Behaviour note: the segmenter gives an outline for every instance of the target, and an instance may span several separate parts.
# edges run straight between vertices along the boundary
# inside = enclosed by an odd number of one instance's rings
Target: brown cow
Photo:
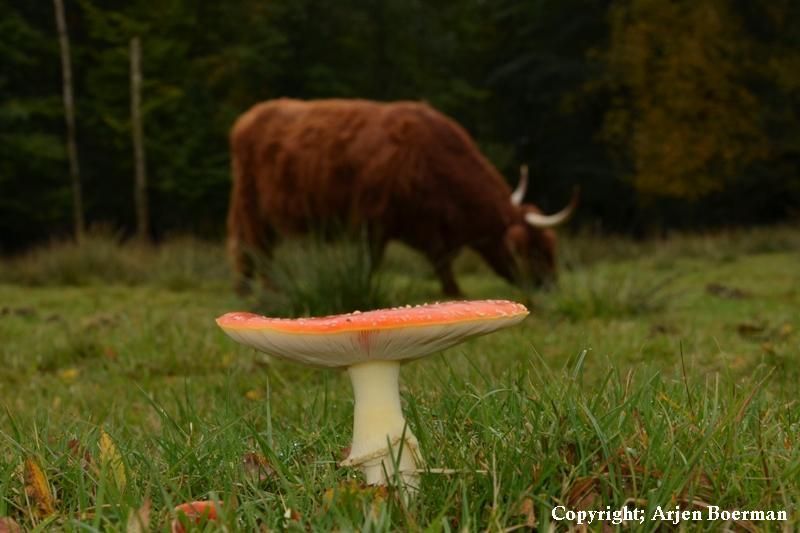
[[[536,207],[521,203],[527,176],[523,173],[521,187],[513,193],[501,175],[481,153],[467,132],[459,124],[422,102],[381,103],[362,100],[333,100],[305,101],[280,99],[257,104],[238,118],[231,132],[233,186],[228,219],[228,245],[240,288],[245,288],[253,274],[253,250],[269,256],[279,237],[304,233],[326,222],[338,221],[352,227],[367,226],[376,259],[380,257],[387,241],[396,239],[422,252],[432,262],[446,295],[460,294],[451,269],[452,260],[464,245],[477,251],[497,273],[509,280],[532,279],[541,281],[554,278],[556,237],[550,228],[565,221],[575,208],[576,196],[569,206],[556,215],[544,216]]]

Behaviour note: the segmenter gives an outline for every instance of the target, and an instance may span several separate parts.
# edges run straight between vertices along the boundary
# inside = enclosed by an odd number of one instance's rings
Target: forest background
[[[533,183],[529,199],[549,211],[562,207],[574,184],[583,189],[577,227],[642,235],[667,231],[797,220],[800,203],[800,3],[790,0],[755,2],[744,0],[449,0],[293,0],[202,2],[183,0],[66,0],[64,4],[70,41],[84,216],[88,225],[105,224],[126,235],[135,232],[133,127],[131,119],[130,42],[138,36],[142,50],[142,109],[151,237],[188,233],[211,238],[223,236],[230,184],[227,133],[235,118],[254,103],[276,97],[400,99],[425,100],[465,126],[495,165],[514,184],[520,163],[530,164]],[[59,42],[53,3],[45,1],[0,0],[0,252],[11,252],[73,231],[73,202],[67,156]]]

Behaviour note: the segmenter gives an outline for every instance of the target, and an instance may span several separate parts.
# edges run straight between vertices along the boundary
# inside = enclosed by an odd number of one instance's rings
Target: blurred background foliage
[[[528,199],[548,210],[561,208],[574,184],[581,184],[583,196],[578,225],[642,235],[671,229],[772,222],[797,217],[800,206],[800,4],[792,0],[753,2],[742,0],[447,0],[340,0],[232,0],[224,2],[117,0],[67,0],[65,4],[71,42],[77,113],[77,136],[87,220],[132,233],[134,220],[128,48],[131,37],[141,36],[143,51],[143,105],[153,237],[182,232],[217,238],[223,234],[229,189],[227,131],[237,116],[255,102],[282,96],[305,98],[342,97],[425,100],[465,125],[498,168],[514,183],[519,163],[528,162],[534,182]],[[58,42],[51,2],[0,1],[0,251],[13,251],[48,237],[70,234],[71,201],[66,156]]]

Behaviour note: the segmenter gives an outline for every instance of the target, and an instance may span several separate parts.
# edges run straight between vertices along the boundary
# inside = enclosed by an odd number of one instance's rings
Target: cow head
[[[522,203],[528,183],[528,168],[524,164],[521,168],[520,179],[517,187],[511,195],[511,202],[518,214],[517,221],[508,227],[505,234],[505,245],[515,260],[513,276],[517,282],[545,285],[555,281],[557,272],[556,257],[556,236],[553,228],[565,223],[573,214],[577,205],[579,196],[578,189],[574,190],[572,198],[566,207],[553,215],[545,215],[534,205]]]

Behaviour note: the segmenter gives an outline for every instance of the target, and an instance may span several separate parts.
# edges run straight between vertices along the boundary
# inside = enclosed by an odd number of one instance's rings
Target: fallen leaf
[[[599,490],[599,481],[597,477],[591,476],[576,478],[576,480],[570,485],[566,498],[569,507],[576,510],[587,510],[592,508],[593,503],[600,497]]]
[[[387,487],[382,485],[367,485],[351,481],[341,483],[337,486],[326,490],[323,495],[323,508],[326,512],[335,507],[343,505],[360,507],[365,503],[370,503],[370,512],[374,519],[380,515],[381,506],[388,500],[389,495],[389,491]]]
[[[348,457],[349,457],[351,450],[351,446],[347,446],[347,447],[342,448],[339,454],[339,459],[337,463],[344,460]]]
[[[25,491],[27,496],[35,506],[36,513],[41,517],[46,517],[52,515],[55,511],[55,506],[53,494],[48,481],[44,472],[35,459],[30,457],[25,460],[23,474],[25,486]]]
[[[537,520],[535,512],[535,507],[533,499],[529,497],[525,497],[522,501],[519,506],[517,514],[525,516],[525,526],[529,528],[535,528],[537,524]]]
[[[579,455],[577,445],[574,443],[570,442],[561,447],[561,451],[563,459],[566,464],[573,465],[577,465]]]
[[[22,533],[22,529],[16,521],[9,517],[0,517],[0,533]]]
[[[76,459],[81,461],[81,465],[84,470],[88,470],[92,463],[92,457],[89,451],[82,446],[81,442],[77,439],[71,439],[68,443],[68,448],[69,446],[71,456]]]
[[[263,482],[275,476],[275,471],[270,464],[266,457],[262,454],[258,452],[249,452],[244,454],[242,462],[246,473],[257,481]]]
[[[538,485],[541,479],[542,473],[542,469],[541,464],[537,463],[532,466],[531,472],[531,480],[534,485]]]
[[[113,440],[105,431],[101,429],[99,441],[98,445],[99,449],[99,460],[102,470],[111,476],[111,480],[113,481],[120,492],[124,491],[127,481],[125,468],[122,457]]]
[[[245,398],[252,401],[262,400],[264,396],[264,392],[260,390],[256,389],[250,389],[252,390],[248,390],[245,394]]]
[[[641,415],[638,409],[634,409],[632,413],[634,419],[636,423],[636,432],[640,443],[643,449],[648,448],[649,442],[649,437],[647,432],[646,427],[642,420]]]
[[[181,504],[175,507],[174,512],[177,516],[171,523],[171,533],[185,533],[188,526],[192,524],[196,525],[200,525],[206,522],[216,522],[218,519],[217,505],[223,502],[209,501],[195,501]]]
[[[287,507],[284,513],[284,519],[298,522],[301,520],[301,516],[298,511],[295,510]]]
[[[151,500],[146,497],[140,508],[131,512],[128,518],[126,528],[126,533],[140,533],[149,531],[150,527]]]
[[[58,372],[58,376],[62,381],[69,382],[73,382],[78,378],[79,374],[79,369],[73,367],[63,369]]]

